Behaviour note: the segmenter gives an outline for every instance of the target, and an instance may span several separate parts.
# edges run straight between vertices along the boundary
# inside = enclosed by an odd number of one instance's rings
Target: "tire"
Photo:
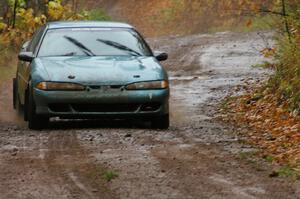
[[[151,121],[151,127],[155,129],[168,129],[170,124],[169,114],[165,114],[167,115],[160,116],[156,118]]]
[[[17,109],[17,97],[16,99],[17,93],[17,83],[16,78],[13,78],[13,108],[16,109]]]
[[[36,114],[36,108],[35,103],[33,98],[33,94],[30,88],[29,86],[28,91],[26,97],[26,105],[25,105],[27,113],[28,125],[29,129],[36,130],[40,130],[46,127],[49,121],[49,119],[50,118],[39,115]]]
[[[23,106],[24,114],[23,112],[24,121],[28,121],[28,109],[29,99],[28,95],[29,97],[28,88],[25,92],[24,107]]]
[[[22,115],[23,113],[24,108],[19,99],[18,91],[17,80],[15,77],[13,80],[13,107],[16,111],[17,109],[18,114]]]

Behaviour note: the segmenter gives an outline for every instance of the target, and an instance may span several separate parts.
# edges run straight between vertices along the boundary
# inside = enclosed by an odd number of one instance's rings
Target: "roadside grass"
[[[89,20],[100,21],[108,21],[112,20],[112,17],[110,16],[102,9],[96,8],[98,9],[94,9],[87,11],[83,11],[83,15],[87,16],[88,21]]]
[[[252,67],[257,68],[270,69],[274,69],[275,68],[275,64],[268,61],[264,61],[264,62],[260,64],[252,65]]]
[[[275,16],[269,15],[263,15],[265,16],[260,16],[244,17],[238,26],[234,27],[233,26],[233,31],[238,32],[248,32],[266,30],[273,30],[275,25],[279,18]]]
[[[286,166],[279,168],[277,171],[280,177],[294,177],[296,174],[296,172],[292,170],[292,169],[287,166]]]
[[[267,162],[272,163],[276,160],[275,159],[273,156],[269,155],[265,156],[264,158]]]
[[[218,26],[212,27],[210,28],[208,32],[211,33],[228,31],[237,32],[246,32],[261,31],[272,30],[274,29],[274,25],[278,19],[278,17],[270,16],[271,15],[266,15],[264,16],[248,16],[244,17],[239,21],[235,21],[232,23],[223,24]]]
[[[229,108],[229,104],[239,98],[239,96],[229,96],[227,97],[222,101],[220,105],[220,109],[223,111],[227,111],[225,112],[229,111],[230,107]]]
[[[214,0],[213,3],[207,0],[205,1],[191,1],[189,4],[184,1],[174,0],[169,0],[168,3],[161,4],[159,8],[156,8],[157,12],[143,18],[139,24],[152,32],[150,34],[154,36],[161,35],[161,36],[173,34],[180,35],[186,35],[204,33],[212,33],[229,31],[234,32],[246,32],[259,31],[274,30],[275,25],[278,21],[279,17],[275,15],[252,13],[243,13],[238,14],[234,12],[227,11],[220,9],[216,11],[212,4],[219,4],[218,1]],[[204,5],[206,1],[208,5]]]
[[[172,0],[170,6],[162,9],[160,12],[160,13],[162,16],[162,20],[163,24],[167,24],[169,22],[173,20],[177,17],[178,13],[182,12],[184,8],[184,2],[179,0]]]
[[[270,177],[277,177],[288,178],[296,180],[300,180],[300,170],[296,169],[294,164],[287,164],[283,166],[282,166],[277,169],[276,169],[270,173]],[[261,153],[260,151],[254,150],[253,151],[249,151],[243,152],[238,153],[238,157],[243,160],[246,160],[248,163],[255,164],[257,159],[254,159],[260,157]],[[276,160],[273,156],[269,155],[267,155],[262,158],[265,160],[265,161],[271,164],[275,164],[276,166]],[[260,170],[259,168],[256,169]]]
[[[278,169],[274,171],[270,174],[270,177],[278,177],[289,178],[294,179],[299,181],[300,179],[300,171],[298,171],[288,166],[283,166]]]
[[[109,182],[118,177],[119,177],[118,173],[117,173],[114,171],[110,171],[112,170],[104,172],[104,176],[103,174],[105,180],[108,182]]]
[[[103,184],[105,182],[109,182],[119,177],[119,175],[116,171],[110,170],[107,168],[100,165],[98,165],[93,168],[89,170],[87,177],[98,184]]]
[[[299,152],[300,152],[299,142],[300,138],[299,132],[300,128],[299,121],[300,123],[300,118],[296,116],[287,109],[289,108],[278,105],[276,100],[273,94],[266,94],[263,88],[260,86],[247,94],[237,97],[228,97],[220,103],[223,122],[228,122],[234,125],[246,127],[250,129],[242,135],[249,144],[257,147],[261,151],[258,153],[241,152],[238,156],[242,159],[251,160],[255,156],[262,157],[265,161],[275,165],[284,165],[269,175],[272,177],[287,177],[300,180]]]
[[[290,26],[294,27],[293,31],[290,35],[284,34],[284,30],[280,29],[282,34],[277,34],[276,45],[277,50],[270,50],[273,52],[274,63],[265,62],[258,66],[266,68],[270,68],[274,69],[274,73],[270,76],[269,80],[259,85],[248,85],[247,93],[232,100],[224,99],[220,106],[223,107],[223,121],[232,123],[235,125],[242,125],[246,126],[250,129],[244,136],[248,139],[250,143],[258,148],[262,149],[263,153],[267,155],[266,161],[279,164],[284,166],[277,171],[277,176],[295,176],[299,180],[300,161],[299,157],[300,151],[300,94],[300,58],[300,47],[299,20],[290,18]],[[252,22],[252,26],[254,26],[255,22]],[[256,27],[260,26],[258,22]],[[268,53],[268,48],[265,53]]]

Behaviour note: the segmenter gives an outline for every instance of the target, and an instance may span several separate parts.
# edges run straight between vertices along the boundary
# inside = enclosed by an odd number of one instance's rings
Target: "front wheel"
[[[16,78],[13,78],[13,108],[16,109],[17,109],[17,83]]]
[[[30,88],[28,88],[28,90],[26,98],[27,98],[26,102],[27,102],[26,106],[28,123],[28,127],[31,129],[36,130],[40,130],[46,126],[47,126],[48,122],[49,122],[49,118],[39,115],[36,114],[36,106],[33,98],[33,94]]]
[[[21,114],[23,113],[23,107],[19,99],[18,90],[17,79],[15,78],[13,78],[13,107],[16,111],[17,110],[18,113]]]
[[[164,115],[157,117],[154,119],[152,119],[151,123],[151,127],[157,129],[168,129],[170,124],[169,114],[165,114],[167,115]]]

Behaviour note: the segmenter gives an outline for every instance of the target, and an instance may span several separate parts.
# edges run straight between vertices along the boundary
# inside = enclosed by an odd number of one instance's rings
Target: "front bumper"
[[[82,91],[43,91],[34,88],[33,95],[34,93],[34,99],[36,106],[36,112],[38,115],[42,115],[50,117],[73,118],[90,118],[101,117],[110,118],[108,117],[117,118],[150,118],[156,116],[164,115],[169,113],[169,89],[151,90],[132,90],[108,89],[109,90],[94,89]]]

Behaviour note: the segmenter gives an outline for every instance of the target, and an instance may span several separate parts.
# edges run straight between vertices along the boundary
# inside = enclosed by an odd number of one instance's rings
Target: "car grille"
[[[78,112],[78,113],[82,112],[89,113],[99,113],[103,112],[103,113],[124,112],[138,112],[136,111],[143,112],[151,112],[159,110],[162,104],[153,102],[154,103],[136,104],[138,103],[120,104],[75,104],[59,103],[49,104],[49,108],[51,112],[58,113],[74,113]]]
[[[72,108],[77,112],[132,112],[136,111],[139,107],[139,104],[71,104]]]
[[[98,112],[133,112],[137,111],[140,106],[140,104],[51,104],[50,103],[49,108],[52,112],[85,112],[89,113]]]
[[[148,103],[141,105],[140,111],[146,112],[149,111],[147,112],[151,111],[154,111],[158,110],[161,106],[161,104],[159,103]]]

